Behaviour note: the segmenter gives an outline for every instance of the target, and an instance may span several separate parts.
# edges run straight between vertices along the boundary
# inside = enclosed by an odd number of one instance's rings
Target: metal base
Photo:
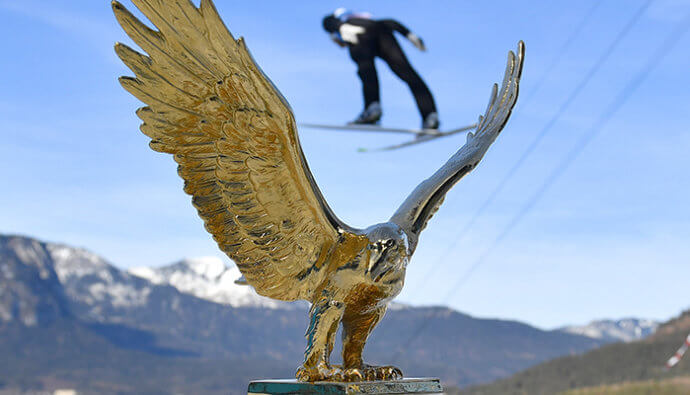
[[[438,378],[406,378],[401,380],[387,381],[355,382],[317,382],[311,383],[299,382],[296,380],[262,380],[252,381],[249,385],[248,390],[248,394],[319,394],[327,395],[364,394],[417,394],[442,393],[443,389]]]

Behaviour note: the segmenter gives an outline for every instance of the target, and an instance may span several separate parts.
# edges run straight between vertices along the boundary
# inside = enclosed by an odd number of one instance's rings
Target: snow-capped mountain
[[[586,336],[591,338],[614,342],[622,341],[629,342],[642,339],[654,333],[658,327],[659,323],[651,320],[631,318],[616,320],[604,320],[594,321],[586,325],[580,326],[569,326],[561,328],[558,330],[568,333]]]
[[[53,262],[53,266],[61,283],[65,285],[67,292],[71,298],[89,306],[97,306],[106,302],[114,307],[121,307],[142,306],[146,304],[151,290],[150,285],[126,273],[116,269],[106,260],[87,250],[59,244],[45,243],[45,247]]]
[[[185,259],[170,265],[157,268],[147,267],[132,268],[127,271],[132,274],[148,280],[153,283],[173,286],[181,292],[218,303],[230,305],[234,307],[262,307],[276,309],[294,308],[298,306],[305,307],[306,303],[289,303],[274,300],[258,295],[251,286],[237,284],[234,282],[242,276],[237,266],[228,267],[219,257],[202,257],[197,258]]]
[[[302,359],[305,345],[304,335],[309,319],[306,310],[251,306],[233,307],[231,303],[259,303],[251,288],[233,284],[239,273],[235,268],[226,268],[219,259],[196,259],[179,262],[166,268],[142,270],[152,281],[121,270],[89,251],[64,245],[42,242],[25,237],[0,235],[0,355],[13,357],[12,363],[24,363],[35,371],[35,355],[51,355],[41,359],[42,366],[63,371],[78,357],[85,368],[109,358],[107,351],[114,347],[123,353],[133,350],[138,352],[128,356],[139,362],[148,352],[160,358],[186,356],[185,361],[217,361],[242,359],[241,369],[233,369],[246,376],[240,382],[245,388],[247,379],[264,375],[253,373],[256,366],[265,367],[265,361],[279,361],[282,366]],[[456,386],[501,378],[539,362],[562,355],[582,352],[602,344],[600,340],[554,331],[545,331],[517,322],[474,318],[447,308],[401,306],[390,310],[368,342],[367,354],[372,361],[385,361],[404,344],[406,358],[400,361],[403,369],[423,375],[437,374]],[[113,367],[107,369],[107,378],[114,371],[127,373],[132,372],[130,360],[117,353]],[[213,370],[204,365],[189,370],[196,379]],[[42,342],[28,329],[50,333]],[[429,322],[432,330],[416,332],[420,322]],[[228,365],[217,365],[224,384]],[[230,302],[218,303],[204,299],[219,296]],[[53,359],[51,354],[68,351],[61,359]],[[229,297],[238,295],[254,295],[247,299]],[[26,353],[16,351],[31,348],[36,351]],[[413,337],[420,337],[412,344],[406,344]],[[59,346],[57,351],[45,345]],[[49,378],[54,376],[52,371],[46,371]],[[442,365],[437,361],[454,361]]]
[[[61,284],[52,265],[52,259],[44,244],[34,240],[26,238],[0,235],[0,325],[7,322],[19,322],[28,327],[53,322],[69,315],[68,302]]]

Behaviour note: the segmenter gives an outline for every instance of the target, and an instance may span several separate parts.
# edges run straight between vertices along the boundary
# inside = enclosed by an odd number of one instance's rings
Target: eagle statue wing
[[[425,228],[429,220],[441,205],[447,192],[463,177],[476,167],[505,126],[517,101],[519,86],[524,60],[524,43],[519,41],[517,51],[517,55],[510,50],[503,82],[500,88],[494,84],[488,105],[484,115],[480,116],[475,133],[469,133],[466,144],[459,149],[440,169],[416,188],[401,205],[390,220],[401,226],[412,238],[412,244],[416,244],[416,239],[421,231]]]
[[[222,250],[236,263],[248,282],[259,294],[281,300],[311,299],[315,289],[324,277],[327,258],[335,249],[346,226],[335,217],[315,183],[300,146],[293,114],[287,102],[255,63],[242,38],[235,40],[219,16],[211,0],[202,0],[198,9],[190,0],[133,0],[134,4],[159,30],[150,29],[115,0],[112,4],[117,20],[129,36],[147,54],[142,54],[122,44],[116,44],[116,53],[134,73],[137,78],[123,77],[119,80],[124,88],[147,105],[136,112],[143,122],[140,130],[152,140],[150,144],[152,150],[172,154],[178,165],[178,174],[184,179],[184,186],[206,227]]]

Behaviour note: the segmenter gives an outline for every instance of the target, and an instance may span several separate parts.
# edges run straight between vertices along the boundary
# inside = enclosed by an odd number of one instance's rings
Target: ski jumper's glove
[[[417,48],[421,51],[426,51],[426,48],[422,39],[418,36],[412,32],[409,32],[406,36],[407,39]]]

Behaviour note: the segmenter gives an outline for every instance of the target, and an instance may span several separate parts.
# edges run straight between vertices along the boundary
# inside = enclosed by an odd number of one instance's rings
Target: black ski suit
[[[408,28],[393,19],[377,20],[353,17],[344,22],[333,17],[329,23],[324,19],[324,28],[343,44],[348,46],[351,58],[358,65],[358,74],[362,82],[364,99],[366,109],[371,103],[380,101],[378,79],[374,61],[377,56],[385,61],[396,75],[402,80],[407,83],[414,97],[423,120],[436,109],[433,97],[428,87],[412,67],[393,34],[394,30],[407,37],[410,32]],[[347,31],[351,33],[346,36],[342,33]]]

